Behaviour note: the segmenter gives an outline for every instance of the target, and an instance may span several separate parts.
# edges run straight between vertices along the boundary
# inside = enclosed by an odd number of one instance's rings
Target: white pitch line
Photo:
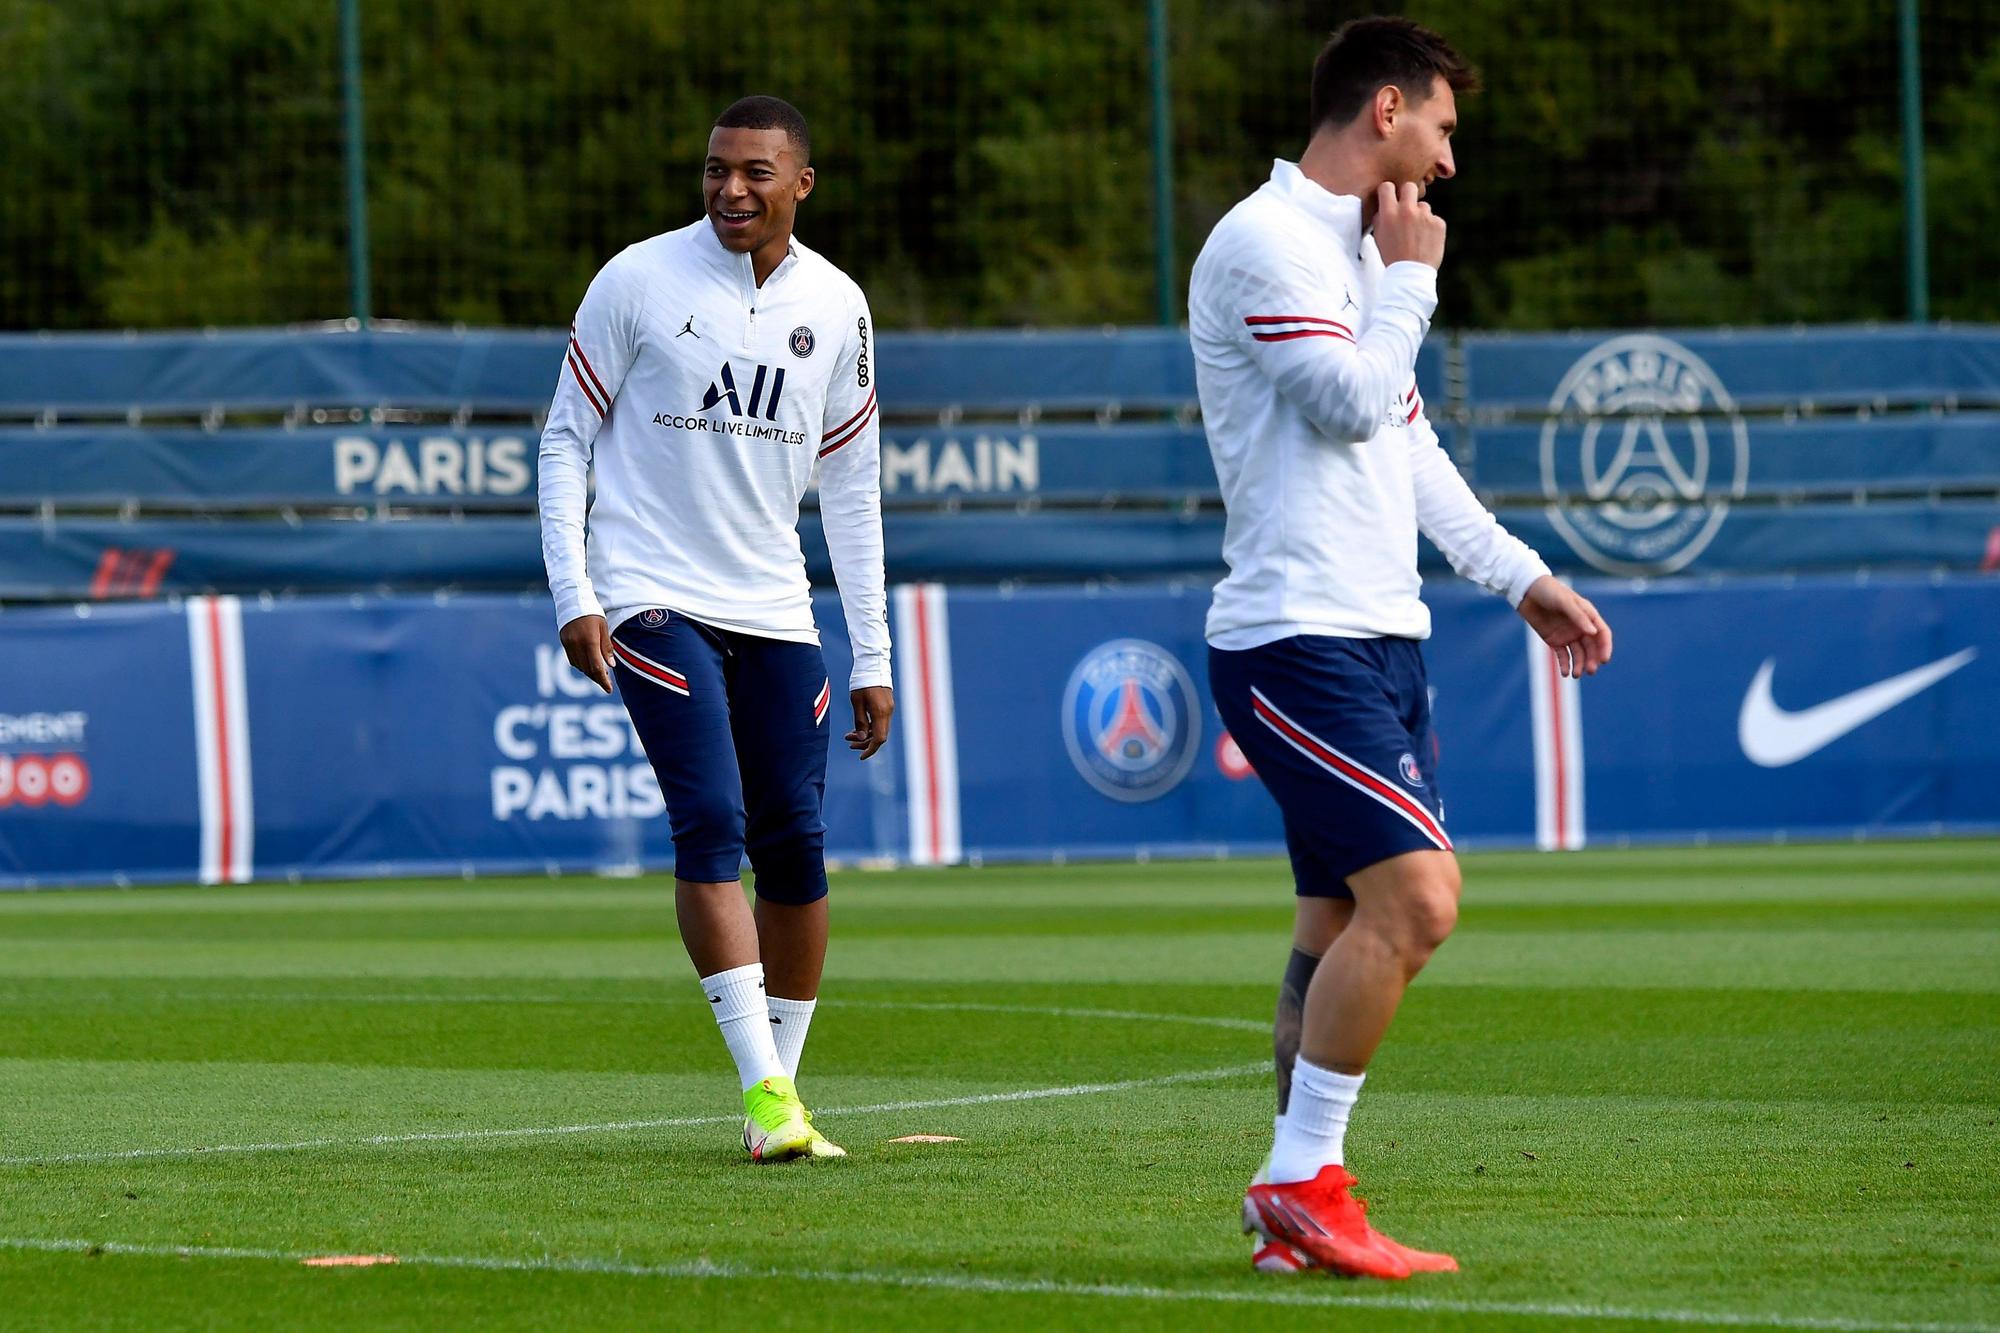
[[[741,1120],[740,1114],[676,1117],[567,1125],[405,1133],[344,1139],[330,1138],[261,1143],[171,1147],[0,1158],[0,1167],[22,1167],[97,1162],[130,1161],[335,1148],[352,1148],[551,1137],[729,1123]],[[1267,1070],[1268,1061],[1220,1068],[1104,1083],[1081,1084],[961,1096],[819,1109],[821,1117],[861,1115],[974,1106],[1113,1093],[1242,1076]]]
[[[1045,1295],[1169,1302],[1333,1308],[1346,1307],[1431,1313],[1545,1317],[1736,1327],[1811,1330],[1815,1333],[2000,1333],[2000,1326],[1972,1323],[1871,1321],[1861,1319],[1744,1312],[1631,1308],[1589,1304],[1457,1300],[1422,1296],[1301,1290],[1296,1278],[1284,1288],[1178,1288],[916,1271],[765,1268],[701,1260],[664,1264],[644,1264],[610,1260],[407,1254],[396,1256],[396,1266],[503,1272],[540,1272],[669,1279],[733,1279],[778,1280],[1015,1295]],[[0,1237],[0,1249],[59,1254],[106,1254],[131,1257],[194,1258],[302,1263],[323,1253],[246,1247],[184,1246],[58,1239]]]

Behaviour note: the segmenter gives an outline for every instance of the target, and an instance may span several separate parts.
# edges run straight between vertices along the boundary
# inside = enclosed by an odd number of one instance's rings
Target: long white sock
[[[1312,1179],[1326,1165],[1343,1163],[1344,1132],[1366,1075],[1344,1075],[1315,1065],[1301,1056],[1296,1063],[1288,1108],[1277,1124],[1269,1175],[1271,1183],[1288,1183]]]
[[[816,1005],[816,999],[799,1000],[767,995],[767,1003],[776,1050],[787,1075],[796,1079],[803,1048]]]
[[[779,1058],[773,1038],[764,987],[764,971],[761,963],[754,963],[701,978],[700,982],[735,1064],[744,1091],[767,1078],[788,1076],[785,1065]]]

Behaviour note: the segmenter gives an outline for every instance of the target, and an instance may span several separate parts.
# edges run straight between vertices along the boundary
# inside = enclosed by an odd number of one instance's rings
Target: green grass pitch
[[[1267,1143],[1272,1112],[1266,1023],[1288,943],[1288,879],[1275,861],[838,875],[829,977],[800,1082],[849,1161],[756,1168],[742,1159],[728,1060],[673,934],[669,882],[578,880],[0,894],[0,1328],[806,1328],[1338,1327],[1355,1329],[1704,1326],[2000,1331],[2000,844],[1934,844],[1468,857],[1462,926],[1407,998],[1357,1111],[1348,1150],[1379,1223],[1410,1243],[1455,1251],[1465,1271],[1392,1285],[1253,1275],[1235,1220],[1242,1189]],[[399,1255],[394,1267],[309,1268],[306,1256]],[[892,1144],[911,1133],[959,1135],[960,1144]]]

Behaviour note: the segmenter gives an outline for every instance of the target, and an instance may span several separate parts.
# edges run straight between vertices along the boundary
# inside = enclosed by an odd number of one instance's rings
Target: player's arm
[[[881,519],[879,417],[872,326],[865,301],[852,307],[828,392],[818,451],[820,505],[823,528],[853,650],[850,696],[855,726],[844,739],[865,761],[886,742],[894,709]]]
[[[608,692],[612,689],[610,636],[603,612],[587,577],[585,532],[590,462],[594,443],[634,359],[643,285],[622,255],[601,270],[590,286],[577,313],[538,450],[538,503],[543,554],[556,607],[560,638],[571,665]]]
[[[1279,244],[1255,260],[1258,272],[1236,269],[1238,335],[1277,390],[1333,442],[1358,445],[1372,438],[1413,377],[1416,359],[1437,303],[1437,269],[1442,260],[1444,226],[1414,194],[1414,185],[1401,197],[1386,183],[1377,199],[1376,242],[1386,265],[1368,321],[1357,326],[1338,293],[1329,293],[1316,273]]]
[[[1553,577],[1546,563],[1530,547],[1507,531],[1481,503],[1449,457],[1424,412],[1415,385],[1410,386],[1409,448],[1419,528],[1444,554],[1457,573],[1506,598],[1555,653],[1563,675],[1591,675],[1611,657],[1612,635],[1593,604]]]

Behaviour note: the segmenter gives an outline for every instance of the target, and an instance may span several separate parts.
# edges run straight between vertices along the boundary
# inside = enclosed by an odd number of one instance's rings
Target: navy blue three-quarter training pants
[[[827,758],[830,685],[819,646],[719,629],[659,608],[625,619],[613,634],[617,686],[662,789],[675,845],[677,879],[703,883],[737,881],[747,854],[759,898],[802,905],[827,895],[822,808]]]

